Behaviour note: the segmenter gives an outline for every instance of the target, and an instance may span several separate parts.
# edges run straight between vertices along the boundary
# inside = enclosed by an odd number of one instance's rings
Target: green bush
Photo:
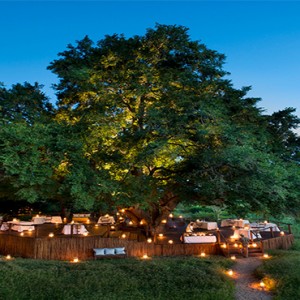
[[[274,283],[272,287],[273,291],[275,295],[274,299],[279,300],[293,300],[300,299],[300,241],[298,238],[290,251],[286,251],[282,250],[272,251],[272,259],[264,262],[264,263],[257,271],[260,277],[270,281]]]

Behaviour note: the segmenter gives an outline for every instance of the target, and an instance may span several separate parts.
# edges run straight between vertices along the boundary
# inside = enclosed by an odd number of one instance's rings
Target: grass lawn
[[[257,270],[258,276],[264,279],[265,282],[274,293],[274,300],[295,300],[300,299],[300,245],[299,230],[300,226],[299,223],[296,227],[295,234],[296,239],[292,249],[287,251],[281,250],[271,251],[272,258],[268,260]]]
[[[57,261],[45,261],[25,259],[15,259],[11,261],[0,260],[0,299],[10,300],[59,299],[67,300],[72,299],[104,299],[108,300],[119,299],[184,299],[219,300],[234,299],[234,283],[224,274],[224,270],[231,267],[232,262],[222,257],[212,256],[205,258],[190,257],[172,258],[154,258],[150,260],[142,260],[130,258],[122,259],[103,259],[95,261],[81,262],[77,264]]]

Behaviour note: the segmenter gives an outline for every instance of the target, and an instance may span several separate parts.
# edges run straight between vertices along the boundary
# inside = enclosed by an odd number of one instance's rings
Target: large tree
[[[196,41],[191,41],[186,27],[157,25],[155,29],[148,29],[145,35],[126,38],[122,35],[107,36],[95,44],[87,37],[77,42],[77,46],[69,45],[67,50],[59,54],[60,58],[53,61],[49,67],[61,79],[57,86],[58,106],[57,120],[65,122],[81,129],[85,150],[85,155],[95,169],[109,172],[111,187],[108,198],[113,206],[125,205],[134,207],[134,213],[147,219],[149,223],[155,226],[181,201],[196,201],[206,204],[225,204],[240,214],[252,210],[263,210],[267,212],[285,207],[289,192],[288,173],[285,161],[273,151],[270,145],[270,123],[257,106],[258,99],[246,98],[249,88],[234,89],[232,83],[224,77],[227,73],[223,69],[225,56]],[[98,184],[108,186],[105,180]]]

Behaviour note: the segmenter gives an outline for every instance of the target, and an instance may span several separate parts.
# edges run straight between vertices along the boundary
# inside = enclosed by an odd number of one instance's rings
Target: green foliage
[[[294,247],[295,250],[283,251],[284,250],[272,252],[273,258],[265,262],[263,266],[259,268],[258,272],[260,276],[265,278],[271,282],[274,282],[273,286],[273,290],[275,294],[274,299],[283,300],[290,300],[299,299],[300,295],[300,254],[299,239],[297,242],[297,246]]]
[[[113,260],[107,259],[71,264],[67,262],[41,261],[17,259],[13,261],[0,261],[2,273],[0,280],[0,298],[9,300],[16,299],[90,299],[171,299],[183,299],[188,295],[189,299],[223,299],[233,299],[233,282],[224,275],[221,268],[228,268],[232,262],[223,258],[215,257],[202,259],[196,258],[157,258],[147,261],[132,259]]]
[[[249,86],[238,90],[224,77],[227,73],[223,68],[225,56],[190,38],[187,27],[158,25],[153,29],[148,29],[144,35],[127,38],[122,35],[112,35],[94,43],[87,37],[73,45],[69,45],[49,67],[60,79],[56,87],[58,99],[57,110],[53,110],[38,84],[15,85],[10,89],[0,88],[0,110],[2,126],[0,130],[0,197],[24,199],[30,202],[45,201],[57,202],[68,209],[110,209],[120,206],[138,206],[148,211],[153,218],[157,218],[180,203],[226,207],[233,213],[242,217],[251,211],[262,211],[266,214],[279,214],[285,210],[297,213],[300,196],[299,182],[300,176],[298,160],[299,140],[292,131],[299,123],[292,108],[265,117],[257,106],[259,99],[247,97]],[[167,196],[173,201],[168,203]]]

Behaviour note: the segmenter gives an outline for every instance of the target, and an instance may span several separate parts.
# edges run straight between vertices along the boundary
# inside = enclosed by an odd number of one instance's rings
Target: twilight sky
[[[171,25],[182,25],[188,27],[192,40],[199,40],[209,48],[225,54],[227,58],[224,69],[232,74],[229,77],[237,89],[243,86],[252,86],[252,90],[248,95],[262,98],[260,105],[269,113],[287,107],[295,107],[300,117],[300,1],[145,1],[22,1],[0,1],[0,26],[1,30],[0,47],[0,81],[8,87],[12,84],[27,81],[31,83],[38,82],[44,85],[44,92],[55,102],[55,96],[50,84],[57,82],[56,76],[46,69],[50,62],[57,58],[57,53],[65,50],[68,43],[73,44],[87,35],[94,41],[100,40],[107,34],[124,33],[126,37],[145,34],[146,28],[153,28],[156,23]]]

